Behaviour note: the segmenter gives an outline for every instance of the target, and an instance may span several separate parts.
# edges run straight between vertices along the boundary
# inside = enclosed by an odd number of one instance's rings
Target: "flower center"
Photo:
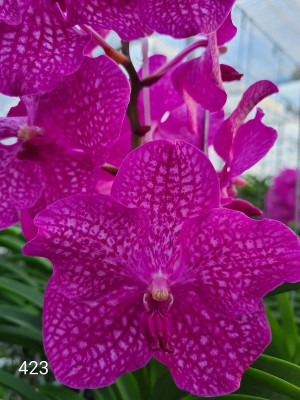
[[[37,136],[43,136],[44,132],[45,131],[41,128],[37,126],[32,126],[25,125],[21,126],[18,132],[18,138],[23,141],[25,141],[33,138]]]
[[[170,323],[168,313],[173,303],[173,296],[169,291],[165,277],[159,276],[154,277],[151,285],[145,294],[144,292],[143,301],[145,312],[142,316],[142,320],[141,321],[144,334],[148,343],[149,349],[153,351],[162,350],[169,353],[173,353],[174,349],[170,341],[171,332],[170,327]]]

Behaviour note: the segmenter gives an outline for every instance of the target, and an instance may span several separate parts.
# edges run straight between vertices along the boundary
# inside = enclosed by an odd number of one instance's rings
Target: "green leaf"
[[[37,389],[27,383],[16,377],[8,373],[1,370],[0,371],[0,385],[6,388],[11,390],[15,393],[19,394],[23,400],[49,400],[49,397],[48,397],[43,394],[39,393]]]
[[[174,382],[173,378],[169,372],[166,373],[159,377],[153,389],[153,398],[156,400],[171,400],[178,399],[185,393],[179,389]]]
[[[25,241],[23,240],[18,239],[20,238],[14,237],[0,236],[0,246],[8,249],[14,252],[16,252],[21,253],[22,251],[23,245],[24,247]]]
[[[268,349],[275,350],[275,355],[277,355],[281,358],[288,360],[292,360],[285,340],[285,333],[279,324],[278,320],[274,317],[269,308],[270,307],[266,307],[266,312],[270,326],[272,335],[272,341]],[[274,354],[274,351],[272,351],[272,354]]]
[[[24,347],[32,347],[37,348],[36,347],[40,348],[42,346],[43,342],[42,338],[42,334],[30,329],[22,327],[22,328],[13,325],[9,325],[1,324],[0,327],[0,341],[13,344],[18,344]]]
[[[35,330],[39,332],[41,332],[42,327],[41,318],[40,316],[37,316],[23,310],[17,307],[9,305],[4,305],[0,304],[0,318],[3,320],[7,320],[5,321],[16,323],[17,325],[27,327]]]
[[[38,388],[39,389],[41,393],[48,395],[51,399],[60,400],[64,399],[71,400],[84,400],[84,398],[76,392],[73,390],[66,387],[60,386],[56,386],[52,384],[46,384],[42,385],[39,385]]]
[[[255,368],[267,372],[295,385],[295,386],[300,387],[300,366],[294,364],[287,361],[266,355],[263,354],[251,365]]]
[[[128,373],[121,376],[116,380],[115,384],[122,398],[122,400],[142,400],[140,396],[139,389],[137,382],[132,373]]]
[[[30,301],[35,304],[42,309],[43,305],[43,295],[40,293],[36,291],[29,286],[6,278],[0,278],[0,291],[3,290],[11,292],[20,296]]]
[[[94,400],[118,400],[116,395],[113,390],[112,387],[108,386],[100,389],[94,390],[92,392]]]
[[[292,291],[300,289],[300,282],[296,282],[298,283],[285,283],[275,289],[267,294],[265,297],[265,298],[269,297],[274,296],[281,293]]]
[[[289,295],[286,293],[282,293],[276,297],[278,308],[280,312],[280,316],[283,329],[285,333],[285,338],[288,348],[290,354],[293,358],[295,352],[298,340],[298,336],[297,327],[295,320],[294,313],[290,303]]]
[[[274,393],[281,394],[291,399],[298,400],[300,399],[300,388],[284,380],[266,372],[251,367],[246,370],[243,376],[242,382],[247,384],[255,388],[266,389]],[[244,394],[242,386],[241,388],[242,393]]]
[[[9,272],[12,276],[12,278],[16,278],[22,280],[23,282],[35,287],[37,286],[36,282],[32,277],[28,275],[24,269],[24,266],[21,265],[15,262],[13,264],[8,258],[2,258],[0,264],[0,270],[4,269],[4,270]]]

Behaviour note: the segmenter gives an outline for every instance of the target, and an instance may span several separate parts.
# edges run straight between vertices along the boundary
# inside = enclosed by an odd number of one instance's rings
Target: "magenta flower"
[[[222,193],[222,204],[230,204],[230,208],[241,210],[248,210],[248,215],[256,215],[261,213],[260,211],[245,201],[232,199],[237,193],[234,188],[235,182],[241,187],[238,176],[261,160],[273,146],[277,138],[277,133],[274,129],[263,124],[262,121],[264,114],[261,109],[257,109],[255,118],[243,123],[250,111],[262,100],[266,97],[278,91],[278,88],[270,81],[263,80],[255,83],[247,89],[237,107],[233,112],[230,117],[225,120],[216,134],[214,140],[214,147],[219,156],[226,162],[220,174],[220,185]]]
[[[20,23],[21,23],[22,18],[22,14],[25,8],[29,2],[31,0],[7,0],[5,1],[1,1],[0,10],[0,23],[4,22],[5,23],[9,25],[16,25]]]
[[[94,59],[86,58],[78,71],[74,74],[65,78],[57,88],[48,93],[22,97],[23,103],[11,111],[9,117],[0,119],[0,140],[15,137],[16,143],[10,146],[0,143],[1,157],[0,169],[1,185],[1,208],[0,229],[18,222],[18,211],[22,209],[21,218],[25,234],[30,237],[35,230],[30,222],[37,212],[57,199],[78,193],[94,193],[99,176],[98,168],[105,162],[110,147],[117,140],[129,99],[129,85],[126,77],[116,64],[105,56]]]
[[[212,396],[232,392],[238,388],[242,373],[258,356],[270,341],[270,333],[261,299],[268,291],[285,281],[294,282],[300,279],[299,259],[300,253],[299,239],[292,231],[278,222],[266,220],[255,221],[238,212],[219,208],[219,182],[213,167],[204,154],[193,146],[183,142],[154,141],[144,145],[129,154],[122,164],[112,188],[112,196],[72,196],[54,203],[36,217],[35,222],[39,229],[38,235],[24,247],[24,254],[46,257],[53,261],[54,273],[46,289],[44,309],[44,344],[51,366],[58,380],[74,388],[93,388],[111,384],[121,374],[141,367],[154,357],[168,366],[177,385],[182,389],[198,395]]]
[[[295,196],[297,173],[297,169],[284,169],[275,177],[272,184],[265,197],[265,206],[264,215],[268,218],[275,219],[282,222],[286,224],[294,221],[295,217]],[[298,223],[300,224],[300,199],[299,197]]]
[[[190,98],[207,110],[213,112],[221,110],[226,102],[227,96],[221,80],[228,80],[239,79],[243,76],[239,74],[233,68],[226,65],[220,67],[219,60],[219,46],[221,46],[234,37],[237,31],[231,20],[230,13],[221,27],[215,32],[208,36],[208,47],[200,57],[188,61],[180,65],[173,73],[173,82],[178,91],[185,98]]]
[[[208,34],[216,31],[223,22],[233,6],[235,0],[192,0],[129,0],[125,1],[119,0],[112,2],[109,0],[88,0],[84,1],[76,0],[66,0],[69,24],[73,25],[85,23],[102,28],[107,29],[115,30],[123,40],[130,41],[151,34],[153,30],[162,34],[167,34],[177,38],[189,37],[198,34]]]
[[[83,52],[90,39],[88,35],[82,34],[76,29],[68,29],[61,13],[57,7],[51,4],[50,0],[13,1],[13,8],[8,7],[12,1],[4,3],[0,9],[0,16],[4,22],[0,24],[0,92],[12,96],[18,96],[48,91],[56,87],[64,76],[74,73],[79,67],[83,59]]]

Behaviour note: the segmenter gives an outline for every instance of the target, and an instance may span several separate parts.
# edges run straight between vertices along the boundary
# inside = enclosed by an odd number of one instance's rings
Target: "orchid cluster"
[[[300,198],[298,198],[298,207],[296,207],[296,189],[297,175],[299,172],[295,169],[284,169],[274,178],[272,184],[265,197],[265,206],[264,213],[265,217],[278,220],[286,224],[294,222],[300,222]],[[296,215],[295,210],[297,210],[298,215]]]
[[[20,97],[20,102],[0,122],[1,179],[0,184],[1,230],[20,221],[25,237],[29,240],[23,251],[25,255],[47,257],[53,264],[53,274],[46,289],[44,308],[44,345],[52,370],[59,381],[74,388],[95,388],[112,384],[118,376],[143,366],[153,357],[168,366],[176,384],[182,389],[196,395],[213,396],[233,392],[239,387],[242,374],[268,345],[271,339],[262,299],[265,294],[284,282],[300,281],[300,247],[298,237],[287,227],[276,221],[266,219],[256,220],[249,218],[262,212],[249,203],[236,198],[236,187],[246,184],[241,174],[262,159],[275,143],[277,132],[262,122],[265,113],[258,107],[253,119],[246,118],[261,100],[278,91],[277,87],[269,81],[256,82],[246,90],[235,110],[225,119],[224,107],[227,98],[224,83],[241,79],[242,75],[229,65],[220,64],[219,57],[227,49],[223,46],[237,34],[230,15],[234,0],[80,0],[7,0],[0,4],[0,90],[3,94]],[[203,35],[170,62],[162,55],[147,56],[147,38],[154,32],[180,38]],[[139,72],[135,70],[131,61],[128,41],[141,39],[145,62]],[[104,41],[108,30],[115,30],[122,40],[121,53]],[[213,148],[224,162],[223,170],[217,172],[208,158],[208,148]],[[184,61],[194,49],[204,48],[200,56]],[[98,44],[106,54],[93,58],[93,49]]]

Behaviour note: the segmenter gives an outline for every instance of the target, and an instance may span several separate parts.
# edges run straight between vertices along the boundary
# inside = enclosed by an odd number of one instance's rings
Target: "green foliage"
[[[46,284],[51,274],[51,266],[46,260],[23,256],[20,251],[25,242],[17,226],[0,232],[0,364],[0,399],[7,400],[155,400],[195,400],[200,398],[181,391],[175,384],[167,368],[155,360],[151,360],[149,364],[140,370],[119,377],[115,384],[105,388],[79,391],[68,388],[58,383],[51,372],[46,375],[25,375],[17,370],[23,362],[46,360],[42,343],[41,323],[43,296]],[[236,393],[214,398],[225,400],[277,400],[300,399],[300,297],[299,284],[285,284],[275,290],[264,299],[273,337],[272,343],[244,375],[242,380],[241,387]],[[258,192],[262,194],[266,188],[262,184]],[[261,207],[261,199],[254,205]],[[253,201],[248,196],[247,201]]]
[[[252,175],[246,175],[245,178],[247,181],[247,185],[242,188],[239,188],[237,197],[249,202],[258,208],[262,210],[264,209],[264,198],[267,191],[270,185],[270,179],[269,177],[262,179],[256,177]]]

